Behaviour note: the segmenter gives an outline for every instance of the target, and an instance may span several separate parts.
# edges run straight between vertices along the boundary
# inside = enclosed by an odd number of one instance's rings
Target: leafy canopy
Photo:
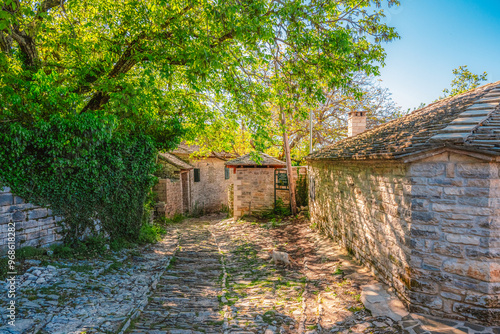
[[[257,145],[263,145],[258,139],[270,138],[266,125],[273,115],[269,103],[304,112],[307,106],[324,100],[324,88],[348,88],[354,70],[376,75],[378,64],[386,57],[379,43],[397,38],[394,29],[382,24],[383,11],[376,8],[385,1],[355,0],[230,0],[224,1],[202,0],[98,0],[94,1],[60,0],[0,0],[0,176],[0,183],[8,185],[19,195],[37,204],[50,205],[56,213],[64,214],[74,237],[88,228],[94,219],[102,220],[106,233],[131,236],[139,230],[138,218],[142,213],[141,205],[153,181],[149,175],[154,171],[155,151],[172,149],[182,138],[210,137],[217,131],[219,146],[231,146],[231,136],[224,131],[246,124]],[[128,206],[133,213],[126,217],[113,215]],[[276,61],[280,61],[279,72],[274,72]],[[389,5],[398,4],[396,0],[388,0]]]

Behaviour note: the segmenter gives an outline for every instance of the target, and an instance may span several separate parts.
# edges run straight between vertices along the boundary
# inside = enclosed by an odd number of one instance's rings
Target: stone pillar
[[[348,113],[349,118],[348,119],[348,137],[352,137],[357,135],[365,131],[366,129],[366,112],[364,111],[353,111]]]

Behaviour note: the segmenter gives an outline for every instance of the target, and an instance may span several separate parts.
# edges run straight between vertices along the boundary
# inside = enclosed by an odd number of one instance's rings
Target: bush
[[[41,248],[36,248],[31,246],[27,246],[21,248],[16,251],[16,259],[18,260],[31,259],[42,256],[46,253],[46,250]]]
[[[277,198],[274,209],[274,214],[278,216],[287,216],[291,215],[290,207],[289,205],[285,205],[282,199],[281,198]]]
[[[162,227],[154,224],[143,224],[139,232],[138,241],[141,243],[155,243],[161,240],[163,235],[166,234],[166,230]]]

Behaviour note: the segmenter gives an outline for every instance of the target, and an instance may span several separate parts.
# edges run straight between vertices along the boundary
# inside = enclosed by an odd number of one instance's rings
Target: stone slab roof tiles
[[[500,81],[486,85],[456,96],[440,100],[401,118],[389,122],[353,137],[349,137],[334,144],[314,152],[308,156],[306,160],[338,160],[397,159],[443,147],[451,147],[493,155],[500,155]]]
[[[159,153],[160,157],[167,161],[169,163],[180,169],[187,169],[189,170],[194,168],[193,166],[185,162],[174,155],[169,153]]]
[[[235,159],[229,161],[224,164],[227,166],[231,166],[235,167],[238,166],[249,167],[262,166],[285,167],[286,163],[271,156],[264,153],[259,153],[261,160],[259,163],[255,162],[252,158],[250,154],[247,154]]]
[[[182,143],[178,145],[178,147],[174,150],[170,151],[171,154],[182,156],[189,156],[200,151],[200,146],[196,145],[189,145]],[[237,155],[225,152],[210,152],[210,155],[207,157],[218,158],[224,160],[230,159],[235,157]]]

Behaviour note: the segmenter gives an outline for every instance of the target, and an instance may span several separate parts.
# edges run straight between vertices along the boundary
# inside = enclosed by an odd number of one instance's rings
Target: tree
[[[358,97],[353,93],[345,92],[341,90],[330,90],[325,92],[326,100],[317,107],[312,110],[313,120],[313,149],[317,149],[334,143],[346,137],[347,135],[347,116],[348,112],[358,110],[363,110],[367,112],[367,128],[369,129],[393,119],[403,116],[405,114],[399,106],[397,106],[391,98],[390,93],[387,88],[382,88],[375,78],[367,76],[362,73],[356,73],[351,83],[354,87],[350,91],[356,90],[362,93]],[[309,152],[309,119],[305,119],[293,122],[289,121],[290,126],[289,130],[290,140],[290,144],[293,160],[300,162]],[[280,144],[276,142],[275,146],[280,149]]]
[[[183,0],[172,2],[161,0],[97,0],[93,2],[69,0],[48,0],[36,1],[2,0],[0,15],[0,142],[0,182],[9,185],[19,195],[38,204],[51,205],[53,209],[64,214],[77,225],[83,221],[110,220],[109,226],[120,223],[111,213],[122,211],[133,198],[143,198],[152,181],[148,177],[151,173],[156,150],[173,148],[183,135],[189,139],[218,127],[229,128],[245,124],[257,149],[268,139],[265,129],[272,113],[270,105],[282,105],[287,113],[297,115],[309,104],[324,98],[321,87],[347,87],[353,70],[377,74],[377,63],[383,61],[384,53],[380,43],[397,37],[394,29],[380,23],[381,11],[369,12],[372,5],[381,5],[382,0],[307,1],[247,0],[210,1],[206,0]],[[111,210],[115,201],[131,184],[128,195],[122,198],[123,208]],[[279,54],[280,74],[263,75],[274,67],[275,54]],[[130,217],[126,235],[130,236],[138,230],[138,225],[131,223],[139,214]],[[91,185],[93,172],[104,184]],[[85,201],[85,211],[78,210],[78,201]],[[140,199],[132,206],[139,213]],[[73,199],[65,204],[64,197]],[[284,92],[278,99],[276,92]],[[106,167],[113,160],[113,168]],[[111,184],[110,179],[120,180]]]
[[[479,87],[483,81],[487,81],[487,71],[480,75],[474,74],[468,70],[467,65],[465,65],[453,70],[453,73],[455,76],[451,83],[451,91],[447,88],[443,90],[444,95],[440,99],[457,95],[461,94],[475,88]]]

